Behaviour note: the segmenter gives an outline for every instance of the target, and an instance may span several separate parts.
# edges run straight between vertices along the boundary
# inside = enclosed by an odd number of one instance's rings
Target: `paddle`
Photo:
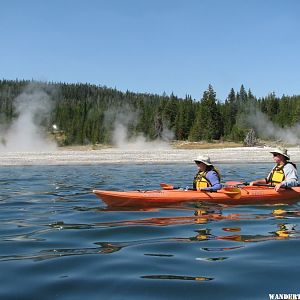
[[[234,186],[241,186],[239,185],[249,186],[249,183],[247,182],[232,181],[229,181],[225,182],[225,185]],[[274,187],[269,184],[265,183],[266,184],[262,183],[255,183],[257,184],[253,184],[253,186],[261,186]]]
[[[241,196],[241,191],[239,188],[233,187],[227,187],[217,191],[216,192],[225,194],[229,196],[234,199],[239,200]],[[179,187],[175,187],[172,185],[164,183],[160,183],[160,186],[165,190],[170,190],[179,189]],[[201,190],[201,192],[207,193],[211,193],[212,192],[208,191]]]
[[[168,190],[180,189],[180,187],[175,187],[172,185],[164,183],[160,183],[160,186],[163,188],[161,189]]]
[[[224,183],[226,184],[224,185],[234,186],[238,186],[242,185],[246,186],[250,184],[247,182],[233,181],[228,181]]]

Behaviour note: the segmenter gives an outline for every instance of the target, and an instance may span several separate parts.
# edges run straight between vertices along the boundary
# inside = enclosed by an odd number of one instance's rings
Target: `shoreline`
[[[274,163],[270,151],[273,147],[235,147],[233,148],[203,149],[166,149],[144,150],[106,148],[99,150],[75,150],[60,148],[58,150],[49,152],[45,151],[35,152],[0,152],[0,166],[19,166],[52,165],[78,165],[115,164],[120,163],[124,164],[129,163],[139,164],[144,163],[193,163],[193,161],[198,155],[203,154],[209,155],[213,164],[234,163]],[[296,163],[300,161],[300,147],[291,147],[287,149],[292,161]]]

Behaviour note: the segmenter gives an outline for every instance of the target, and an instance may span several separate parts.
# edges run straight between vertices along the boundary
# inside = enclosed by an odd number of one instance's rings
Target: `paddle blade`
[[[173,190],[174,188],[174,186],[169,184],[164,183],[160,183],[161,188],[165,190]]]
[[[238,188],[230,187],[226,187],[219,191],[221,192],[236,200],[239,200],[241,197],[241,190]]]

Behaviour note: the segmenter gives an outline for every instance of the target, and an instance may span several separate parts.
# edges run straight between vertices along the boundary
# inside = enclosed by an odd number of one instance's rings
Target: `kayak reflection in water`
[[[277,224],[277,230],[273,232],[268,232],[271,234],[263,235],[258,234],[256,235],[244,235],[240,234],[232,235],[218,236],[214,239],[221,240],[228,240],[238,242],[261,242],[273,240],[281,240],[285,239],[292,238],[296,239],[299,238],[299,232],[297,232],[296,227],[298,225],[292,224]],[[224,227],[223,230],[228,231]]]
[[[277,191],[281,188],[285,188],[299,186],[298,176],[297,169],[295,164],[289,161],[291,159],[287,153],[287,149],[281,148],[277,148],[269,152],[273,154],[273,159],[276,164],[271,171],[267,177],[267,178],[254,181],[250,182],[251,186],[259,184],[268,184],[275,187],[275,191]]]
[[[193,190],[213,191],[211,192],[216,191],[222,188],[222,186],[220,182],[220,174],[218,170],[214,167],[210,160],[210,157],[206,155],[200,155],[194,160],[198,168],[198,171],[194,178],[193,185]]]

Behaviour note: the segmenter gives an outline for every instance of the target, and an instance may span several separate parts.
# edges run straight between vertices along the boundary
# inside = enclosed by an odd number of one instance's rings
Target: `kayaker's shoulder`
[[[295,164],[292,162],[287,162],[284,166],[284,170],[287,170],[285,171],[289,170],[293,170],[297,169],[296,164]]]

